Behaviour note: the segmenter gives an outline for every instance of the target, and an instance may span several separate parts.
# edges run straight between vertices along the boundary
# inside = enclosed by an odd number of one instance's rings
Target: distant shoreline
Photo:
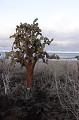
[[[47,51],[49,55],[50,55],[54,54],[59,56],[61,60],[62,59],[67,59],[65,60],[70,59],[75,59],[76,61],[76,58],[74,57],[79,56],[79,52],[72,52],[74,53],[65,52],[61,51],[63,52],[50,51],[52,52],[48,51]],[[5,57],[5,52],[0,52],[1,55],[0,56],[1,59]]]

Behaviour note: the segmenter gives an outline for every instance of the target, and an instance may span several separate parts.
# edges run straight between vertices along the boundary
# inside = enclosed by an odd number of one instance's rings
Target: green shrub
[[[74,57],[78,59],[76,60],[79,60],[79,56]]]
[[[49,59],[59,59],[61,58],[57,55],[53,54],[54,55],[50,55]]]

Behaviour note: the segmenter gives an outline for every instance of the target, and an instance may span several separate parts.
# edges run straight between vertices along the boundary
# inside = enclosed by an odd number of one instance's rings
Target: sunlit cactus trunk
[[[35,64],[33,62],[32,64],[30,60],[29,59],[26,70],[27,77],[26,82],[27,88],[31,88],[32,86],[32,82],[33,72]]]

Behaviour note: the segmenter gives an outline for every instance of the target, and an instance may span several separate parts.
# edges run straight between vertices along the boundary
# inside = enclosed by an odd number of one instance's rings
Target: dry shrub
[[[73,119],[79,119],[78,113],[79,107],[79,88],[78,71],[77,62],[75,61],[49,61],[48,65],[44,64],[43,64],[39,61],[36,66],[35,71],[34,83],[35,87],[40,88],[39,91],[42,91],[41,93],[43,94],[42,92],[44,92],[45,96],[46,94],[45,100],[49,100],[49,99],[54,97],[52,96],[57,96],[62,107],[64,109],[68,112],[67,115],[69,112],[69,111],[76,117]]]
[[[70,120],[78,120],[79,118],[79,88],[78,71],[78,63],[75,61],[50,61],[49,60],[48,65],[43,63],[40,61],[38,61],[36,65],[34,70],[33,81],[33,86],[29,94],[25,87],[23,83],[26,77],[25,74],[26,76],[25,72],[26,72],[24,68],[21,68],[19,64],[15,64],[17,65],[11,69],[10,70],[10,74],[12,75],[9,80],[10,80],[11,90],[10,92],[12,97],[16,97],[18,96],[26,100],[28,104],[32,102],[39,108],[40,105],[44,110],[44,112],[41,112],[43,118],[40,119],[42,120],[46,119],[50,120],[55,119],[63,120],[61,119]],[[72,118],[70,117],[73,116]],[[22,96],[23,94],[23,98]],[[61,111],[61,115],[60,113]],[[57,118],[58,117],[60,118]]]

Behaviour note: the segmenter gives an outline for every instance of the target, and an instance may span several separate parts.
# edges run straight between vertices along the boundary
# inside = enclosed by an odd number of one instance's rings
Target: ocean
[[[78,53],[74,52],[71,53],[69,52],[70,53],[66,52],[68,53],[64,52],[59,53],[61,52],[55,52],[55,53],[51,51],[51,52],[52,53],[48,52],[50,56],[51,55],[53,54],[57,55],[62,59],[73,59],[77,56],[79,56],[79,53],[77,52]],[[0,59],[4,58],[5,56],[5,52],[0,52]]]
[[[79,53],[68,53],[64,52],[66,53],[54,53],[54,54],[59,56],[60,58],[67,59],[72,59],[76,57],[77,56],[79,56]],[[51,54],[53,53],[48,53]]]
[[[4,58],[5,56],[5,52],[0,52],[0,59]]]

